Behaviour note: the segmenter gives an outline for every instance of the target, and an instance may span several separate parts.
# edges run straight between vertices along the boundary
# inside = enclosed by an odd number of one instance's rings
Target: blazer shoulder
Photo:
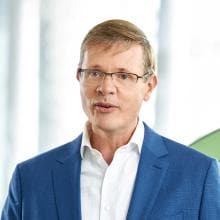
[[[72,141],[56,147],[52,149],[38,155],[34,157],[22,162],[18,164],[18,167],[22,169],[23,168],[34,167],[36,166],[41,167],[45,165],[49,166],[49,165],[54,163],[54,161],[58,160],[64,160],[80,152],[81,141],[82,135],[79,135],[77,138]]]
[[[147,146],[149,150],[158,156],[163,156],[168,155],[169,160],[174,160],[178,163],[185,162],[185,163],[190,160],[195,161],[195,163],[200,162],[209,164],[210,162],[216,160],[212,158],[190,147],[168,138],[164,136],[159,134],[152,129],[150,128],[144,123],[145,127],[145,136],[143,144]]]
[[[174,156],[177,158],[178,158],[183,161],[194,161],[197,163],[199,162],[204,164],[209,164],[216,160],[216,159],[210,157],[196,150],[191,147],[180,143],[163,136],[161,136],[162,140],[166,147],[171,157]]]

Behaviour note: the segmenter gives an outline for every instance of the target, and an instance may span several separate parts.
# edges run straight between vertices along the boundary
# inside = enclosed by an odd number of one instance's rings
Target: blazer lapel
[[[53,170],[53,183],[55,195],[56,204],[58,212],[59,219],[65,220],[74,219],[81,219],[80,195],[80,175],[81,163],[80,150],[79,152],[81,140],[79,137],[76,142],[77,143],[72,143],[72,147],[75,151],[68,156],[67,158],[63,159],[57,159],[56,164]]]
[[[150,213],[156,199],[159,191],[162,184],[169,164],[168,163],[164,156],[168,154],[167,150],[165,146],[162,141],[161,137],[155,133],[149,128],[145,124],[145,135],[141,154],[137,173],[133,192],[127,216],[127,220],[139,219],[143,219],[143,215],[145,216]]]

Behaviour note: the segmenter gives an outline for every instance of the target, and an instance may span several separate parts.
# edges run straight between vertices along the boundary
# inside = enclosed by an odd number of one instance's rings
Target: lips
[[[109,113],[115,111],[118,107],[119,106],[110,103],[100,102],[96,103],[95,102],[94,106],[97,111],[104,113]]]

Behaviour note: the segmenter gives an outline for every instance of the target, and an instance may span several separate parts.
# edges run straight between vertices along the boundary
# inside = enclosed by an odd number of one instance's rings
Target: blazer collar
[[[164,179],[169,164],[166,156],[168,153],[166,146],[163,142],[162,137],[157,134],[152,130],[144,124],[145,128],[145,132],[143,144],[139,163],[133,193],[131,200],[130,205],[127,216],[127,220],[136,219],[143,219],[143,216],[149,215],[151,211],[156,199]]]

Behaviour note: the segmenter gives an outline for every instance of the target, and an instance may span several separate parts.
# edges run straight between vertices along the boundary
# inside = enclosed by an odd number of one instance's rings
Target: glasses
[[[133,73],[119,72],[117,72],[109,73],[98,70],[92,69],[83,69],[79,68],[78,71],[79,74],[80,72],[80,76],[83,81],[88,84],[95,85],[101,82],[105,79],[106,76],[111,76],[112,79],[116,85],[127,87],[134,85],[136,82],[137,84],[138,79],[145,79],[143,80],[147,81],[148,77],[154,73],[150,72],[150,71],[141,76],[138,75]]]

